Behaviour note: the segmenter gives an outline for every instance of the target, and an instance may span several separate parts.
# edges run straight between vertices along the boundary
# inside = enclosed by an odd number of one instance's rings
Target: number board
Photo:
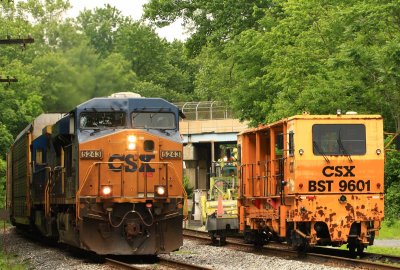
[[[180,159],[182,157],[182,153],[181,151],[169,150],[163,150],[165,151],[161,151],[160,154],[161,159]]]
[[[103,158],[103,154],[102,150],[84,150],[80,151],[80,158],[83,159],[101,159]]]

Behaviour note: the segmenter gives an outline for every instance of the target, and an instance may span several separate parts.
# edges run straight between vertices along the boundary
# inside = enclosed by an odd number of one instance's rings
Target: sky
[[[139,20],[143,13],[143,5],[147,3],[150,0],[70,0],[71,5],[72,9],[67,12],[67,16],[72,17],[77,17],[80,11],[82,11],[86,8],[87,9],[93,9],[97,7],[102,7],[106,4],[110,4],[111,6],[115,6],[125,16],[130,16],[135,20]],[[168,26],[160,29],[156,29],[157,33],[160,37],[165,38],[169,41],[173,41],[174,39],[185,40],[187,36],[181,24],[182,21],[178,21]]]

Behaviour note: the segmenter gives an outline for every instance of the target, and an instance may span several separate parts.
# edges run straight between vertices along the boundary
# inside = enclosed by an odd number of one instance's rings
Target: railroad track
[[[177,269],[200,270],[212,270],[212,268],[187,263],[180,261],[168,259],[160,257],[157,257],[153,263],[140,264],[134,263],[130,263],[123,260],[112,258],[105,258],[105,263],[109,265],[117,267],[119,269],[134,269],[138,270],[157,269],[165,269],[163,270],[172,269]]]
[[[371,269],[387,270],[400,269],[400,257],[396,256],[368,253],[364,253],[363,257],[359,259],[350,258],[348,250],[343,250],[319,247],[311,249],[310,252],[305,253],[301,253],[291,250],[287,246],[276,243],[271,243],[259,250],[256,250],[253,245],[243,243],[243,240],[234,238],[227,241],[227,248],[229,248],[262,255],[270,255],[289,259],[298,260],[300,259],[315,263],[347,267],[351,267]],[[206,232],[184,229],[184,237],[210,242],[210,238]]]

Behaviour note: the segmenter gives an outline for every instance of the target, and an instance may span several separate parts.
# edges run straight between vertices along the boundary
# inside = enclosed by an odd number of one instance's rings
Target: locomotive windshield
[[[109,128],[120,128],[126,126],[126,118],[124,112],[82,112],[80,115],[80,128],[86,129]]]
[[[132,124],[133,128],[142,128],[163,129],[176,129],[175,116],[173,113],[159,112],[134,112],[136,113],[132,113]]]
[[[364,155],[366,152],[366,135],[365,126],[361,124],[317,124],[313,126],[312,130],[313,142],[313,151],[314,155],[322,156],[327,155]]]

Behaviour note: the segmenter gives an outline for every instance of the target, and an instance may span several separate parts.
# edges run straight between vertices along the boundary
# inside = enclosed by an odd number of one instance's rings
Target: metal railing
[[[241,181],[240,192],[241,197],[245,195],[255,197],[255,189],[256,185],[261,185],[261,191],[257,197],[261,197],[278,196],[283,195],[283,187],[282,183],[284,179],[284,162],[285,158],[277,158],[279,159],[272,160],[260,161],[256,163],[242,164],[240,167],[240,174],[242,179],[246,179]],[[246,193],[246,187],[242,184],[245,182],[251,185],[247,190],[249,191]],[[260,173],[258,175],[256,172],[257,168]],[[271,168],[275,168],[273,173]]]
[[[199,102],[190,102],[178,103],[174,104],[185,114],[187,120],[206,120],[227,119],[232,118],[232,112],[228,106],[224,103],[220,101],[201,101]]]

